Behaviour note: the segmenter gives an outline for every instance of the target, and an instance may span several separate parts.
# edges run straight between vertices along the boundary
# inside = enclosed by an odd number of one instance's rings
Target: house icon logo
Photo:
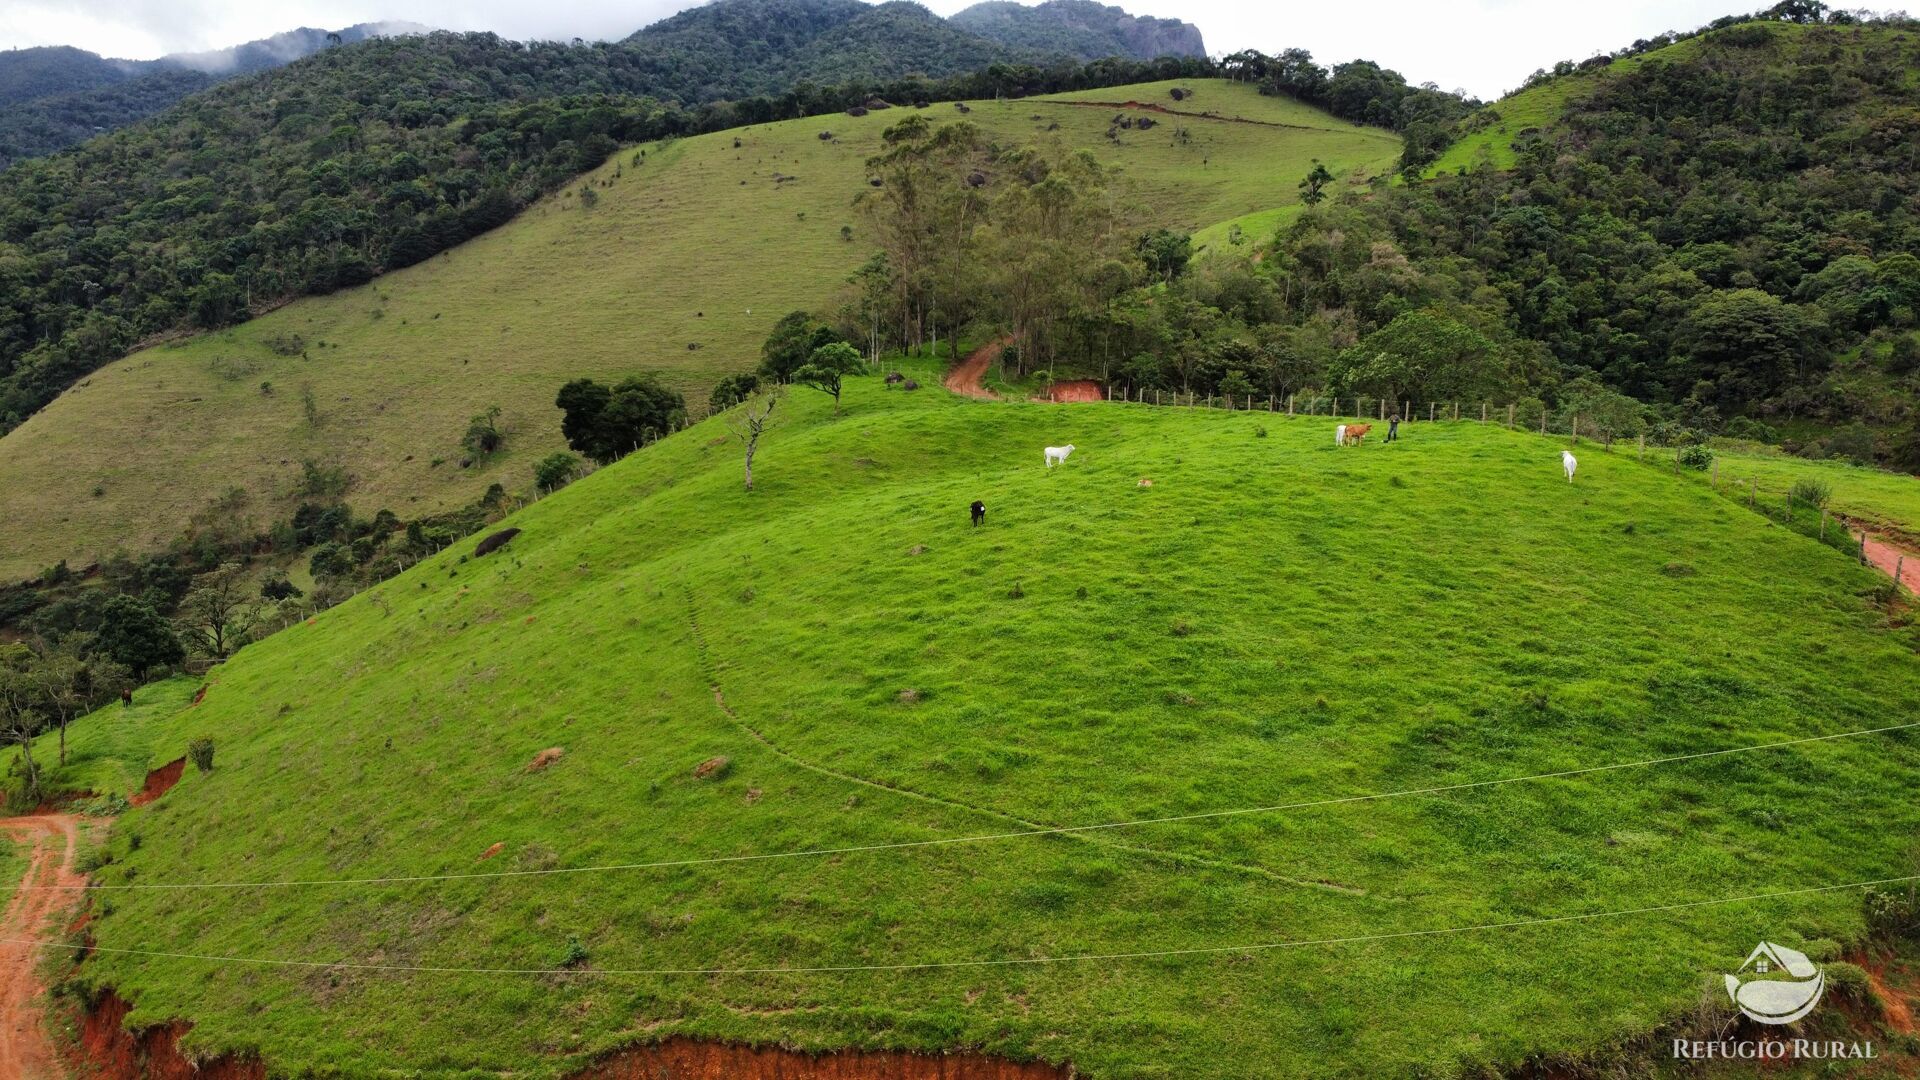
[[[1744,1015],[1759,1023],[1777,1025],[1794,1023],[1809,1014],[1818,1003],[1825,989],[1825,974],[1802,953],[1763,940],[1750,954],[1737,973],[1725,975],[1725,984],[1732,1001]]]

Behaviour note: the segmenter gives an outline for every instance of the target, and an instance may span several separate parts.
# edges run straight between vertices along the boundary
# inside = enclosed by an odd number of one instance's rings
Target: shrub
[[[200,773],[204,774],[212,771],[214,758],[214,742],[210,737],[200,736],[191,740],[188,746],[188,756]]]
[[[1794,483],[1790,492],[1790,498],[1793,502],[1802,503],[1815,508],[1824,508],[1830,501],[1832,494],[1831,486],[1824,481],[1814,478],[1803,478]]]
[[[580,459],[572,453],[558,451],[544,458],[534,466],[535,481],[538,488],[545,491],[555,491],[569,483],[574,477],[580,464]]]
[[[280,356],[289,357],[301,354],[306,349],[306,344],[302,336],[296,333],[282,331],[267,335],[262,342],[270,351]]]
[[[1678,461],[1682,467],[1694,470],[1703,471],[1711,467],[1715,457],[1709,447],[1699,444],[1691,444],[1681,448],[1678,453]]]
[[[589,952],[577,936],[569,936],[567,943],[559,958],[557,966],[570,969],[584,966],[590,958]]]
[[[753,372],[741,372],[724,377],[715,387],[710,396],[709,405],[710,411],[715,413],[724,411],[746,400],[760,388],[760,376]]]

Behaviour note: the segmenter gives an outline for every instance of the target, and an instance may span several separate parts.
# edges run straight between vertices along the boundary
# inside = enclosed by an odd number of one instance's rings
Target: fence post
[[[1437,406],[1435,402],[1430,402],[1429,417],[1429,421],[1432,422],[1435,417],[1435,413]]]
[[[1488,404],[1483,400],[1481,421],[1484,425],[1488,418]]]
[[[1459,409],[1459,404],[1457,401],[1452,404],[1452,418],[1454,421],[1458,421],[1460,416]]]
[[[1827,509],[1823,507],[1821,511],[1820,531],[1819,538],[1824,541],[1827,529],[1828,513]]]
[[[1508,407],[1507,426],[1510,430],[1514,428],[1515,424],[1515,405],[1510,403]]]
[[[1545,436],[1547,433],[1547,412],[1543,404],[1541,415],[1540,435]]]
[[[1291,418],[1295,413],[1295,395],[1289,394],[1287,397],[1287,413]]]
[[[1271,392],[1269,398],[1269,412],[1271,413],[1276,412],[1274,396]]]
[[[1711,483],[1712,487],[1717,491],[1718,485],[1718,460],[1717,456],[1713,460],[1712,464]],[[1644,436],[1642,436],[1642,442],[1644,446]]]
[[[1749,500],[1750,508],[1757,508],[1757,478],[1750,478],[1750,498]]]
[[[1866,552],[1866,544],[1867,538],[1864,530],[1860,533],[1859,540],[1859,559],[1862,565],[1868,565],[1868,560]]]
[[[1899,587],[1903,584],[1904,560],[1904,552],[1896,557],[1896,565],[1894,575],[1894,580],[1896,587],[1896,595]]]

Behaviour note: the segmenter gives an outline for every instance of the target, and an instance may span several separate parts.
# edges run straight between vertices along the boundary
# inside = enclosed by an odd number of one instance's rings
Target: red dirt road
[[[1906,550],[1884,539],[1868,534],[1865,544],[1865,552],[1869,562],[1890,576],[1894,574],[1904,555],[1904,566],[1901,570],[1901,581],[1910,592],[1920,595],[1920,553]]]
[[[945,388],[956,394],[982,400],[997,400],[997,396],[983,386],[983,379],[988,368],[996,361],[1011,338],[1000,338],[978,347],[950,371],[944,379]]]
[[[34,967],[36,958],[33,946],[0,942],[0,1080],[54,1080],[65,1075],[42,1021],[41,988]],[[78,886],[86,880],[74,867],[78,833],[78,818],[64,813],[0,819],[0,829],[34,846],[21,886]],[[0,939],[33,939],[57,932],[57,917],[79,898],[79,892],[57,889],[17,890],[0,920]]]

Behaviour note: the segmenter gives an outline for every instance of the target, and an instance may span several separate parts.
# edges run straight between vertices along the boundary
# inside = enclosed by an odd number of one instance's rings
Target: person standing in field
[[[1397,440],[1397,430],[1400,419],[1398,412],[1396,410],[1389,415],[1389,429],[1384,441],[1387,442],[1392,442]]]

